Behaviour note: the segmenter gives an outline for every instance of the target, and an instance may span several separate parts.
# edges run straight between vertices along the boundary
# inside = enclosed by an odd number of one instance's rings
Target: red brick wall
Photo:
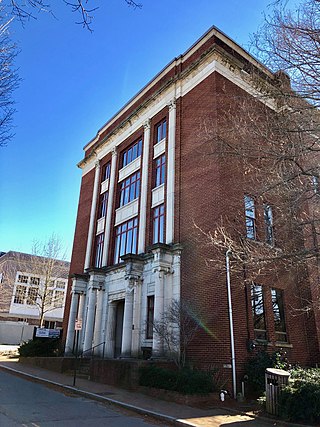
[[[219,141],[214,137],[219,134],[219,126],[225,113],[237,107],[237,100],[246,95],[240,89],[216,73],[209,77],[181,99],[181,114],[177,121],[180,132],[180,142],[177,147],[177,157],[176,192],[180,209],[176,216],[176,223],[181,227],[177,231],[183,248],[181,260],[182,264],[182,279],[181,292],[182,298],[191,301],[204,314],[200,320],[202,327],[189,349],[189,357],[208,366],[213,365],[221,366],[231,363],[229,320],[227,299],[226,276],[224,271],[219,271],[205,261],[210,259],[211,248],[205,244],[205,240],[197,230],[194,224],[206,232],[215,228],[222,216],[238,222],[238,213],[243,216],[243,233],[244,231],[244,213],[243,198],[245,186],[242,172],[230,157],[226,159],[210,154]],[[286,349],[291,361],[304,364],[315,363],[319,354],[319,347],[314,335],[314,319],[312,315],[307,316],[300,311],[303,305],[302,295],[308,294],[308,282],[303,270],[295,269],[288,274],[284,274],[276,279],[270,276],[262,278],[262,285],[269,286],[264,292],[270,292],[271,287],[285,289],[286,325],[291,348]],[[248,339],[253,339],[253,328],[250,299],[244,284],[244,278],[231,273],[236,359],[237,367],[241,372],[241,368],[250,354],[247,350]],[[266,308],[267,324],[271,332],[269,339],[275,340],[272,328],[274,321],[270,298]],[[226,376],[231,375],[231,369],[222,369]],[[268,351],[275,351],[275,347],[269,346]]]
[[[75,232],[72,254],[70,269],[70,275],[75,274],[81,274],[84,272],[84,268],[86,249],[89,226],[92,199],[95,169],[93,169],[82,177],[81,186]],[[64,314],[63,327],[63,334],[65,339],[67,331],[71,300],[71,290],[72,282],[70,278],[69,280]]]

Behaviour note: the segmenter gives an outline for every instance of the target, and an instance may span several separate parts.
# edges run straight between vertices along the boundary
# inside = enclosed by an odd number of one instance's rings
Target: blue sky
[[[80,185],[81,172],[76,165],[83,157],[82,148],[96,133],[99,128],[128,100],[172,59],[182,53],[208,29],[214,24],[245,48],[249,47],[250,34],[254,33],[262,21],[262,13],[266,12],[270,0],[227,0],[223,2],[216,0],[141,0],[143,7],[135,10],[127,6],[124,0],[95,1],[101,7],[96,11],[91,33],[74,23],[79,18],[59,0],[54,0],[56,19],[48,14],[38,15],[38,19],[29,21],[23,29],[17,21],[11,27],[11,36],[20,49],[16,62],[22,82],[14,95],[16,101],[15,136],[6,148],[0,148],[0,251],[12,250],[30,252],[33,240],[45,240],[53,233],[59,234],[70,258],[72,247]]]

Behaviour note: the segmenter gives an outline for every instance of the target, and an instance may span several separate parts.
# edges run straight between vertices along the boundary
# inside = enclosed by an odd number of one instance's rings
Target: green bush
[[[245,366],[245,373],[248,378],[248,383],[253,394],[261,395],[265,390],[265,372],[266,368],[275,367],[275,356],[269,354],[265,351],[259,351],[252,357],[248,360]]]
[[[176,371],[165,369],[152,365],[150,366],[140,368],[139,384],[143,386],[174,391],[184,394],[207,394],[216,390],[216,389],[213,383],[213,372],[207,372],[186,368]]]
[[[60,343],[60,339],[55,339],[40,338],[28,341],[20,346],[19,351],[19,355],[22,357],[52,357],[61,355]]]
[[[299,368],[291,371],[291,375],[289,385],[283,389],[279,399],[279,412],[281,417],[290,421],[301,421],[315,423],[320,421],[320,369],[305,369]]]
[[[245,373],[248,378],[248,383],[250,387],[251,393],[257,396],[261,396],[265,390],[265,372],[267,368],[276,368],[286,370],[292,369],[287,360],[286,353],[282,352],[275,352],[270,354],[265,351],[259,351],[248,360],[245,366]]]

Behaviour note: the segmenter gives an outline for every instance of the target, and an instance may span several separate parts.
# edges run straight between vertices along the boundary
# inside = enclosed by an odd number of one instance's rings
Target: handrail
[[[92,360],[94,357],[94,350],[102,345],[103,345],[103,350],[102,357],[104,360],[105,343],[106,342],[102,342],[88,349],[81,352],[78,356],[80,356],[82,358],[85,353],[90,352],[91,358]]]

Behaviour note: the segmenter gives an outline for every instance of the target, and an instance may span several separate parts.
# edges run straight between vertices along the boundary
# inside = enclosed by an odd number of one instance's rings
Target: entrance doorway
[[[124,300],[120,300],[117,304],[116,312],[116,316],[115,337],[115,358],[116,358],[120,357],[121,353],[122,339],[123,327],[124,307],[125,302]]]

